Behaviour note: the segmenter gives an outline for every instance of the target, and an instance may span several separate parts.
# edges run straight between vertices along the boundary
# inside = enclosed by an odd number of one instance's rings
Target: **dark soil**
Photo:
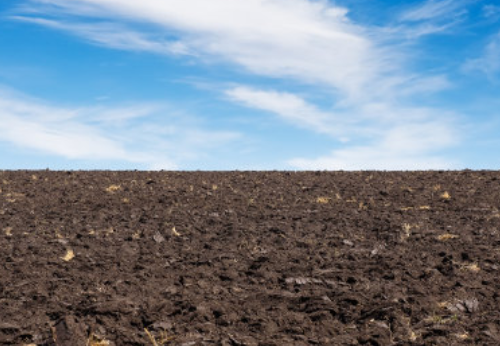
[[[53,345],[60,346],[111,345],[222,345],[226,346],[321,345],[500,345],[500,172],[323,172],[319,173],[265,172],[94,172],[0,172],[0,345]]]

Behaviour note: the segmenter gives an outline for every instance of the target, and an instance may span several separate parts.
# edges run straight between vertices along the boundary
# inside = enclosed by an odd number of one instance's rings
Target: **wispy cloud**
[[[498,20],[500,17],[500,5],[488,4],[487,4],[482,7],[483,14],[486,18],[494,20]]]
[[[248,87],[240,86],[232,89],[226,90],[226,94],[232,101],[240,103],[247,107],[274,113],[284,120],[300,127],[310,129],[316,132],[328,134],[341,137],[345,129],[340,123],[343,119],[337,119],[333,114],[322,111],[299,96],[290,93],[267,90],[260,90]]]
[[[391,151],[384,152],[385,148],[381,147],[367,146],[361,146],[337,150],[333,151],[331,155],[312,159],[304,159],[302,158],[290,160],[289,165],[295,169],[306,170],[432,170],[455,169],[459,167],[458,163],[451,160],[445,156],[431,156],[423,154],[418,156],[409,156],[402,153],[395,153]]]
[[[182,42],[165,40],[161,37],[153,35],[150,37],[146,34],[131,30],[124,26],[116,23],[108,22],[104,22],[89,24],[60,21],[48,19],[22,16],[11,16],[12,19],[40,25],[69,32],[90,41],[95,44],[114,49],[151,52],[159,54],[186,55],[190,54],[189,50]]]
[[[296,158],[287,162],[291,167],[301,169],[439,169],[450,168],[457,163],[434,154],[459,143],[460,136],[456,128],[455,115],[443,110],[417,107],[402,107],[396,104],[380,103],[362,104],[357,107],[334,110],[327,112],[319,109],[297,95],[269,90],[259,90],[241,86],[225,91],[229,97],[245,106],[270,112],[295,125],[334,137],[338,142],[342,143],[342,149],[334,150],[331,155],[313,159]],[[363,146],[354,143],[370,143]]]
[[[482,56],[469,60],[464,64],[463,69],[466,71],[478,71],[484,73],[491,81],[495,81],[500,70],[500,32],[491,38],[489,42],[486,46],[482,55]]]
[[[435,152],[449,147],[457,142],[458,138],[454,137],[453,131],[442,121],[422,123],[410,123],[403,126],[395,126],[387,130],[380,138],[369,145],[357,146],[352,146],[335,150],[329,155],[313,159],[296,158],[289,161],[290,166],[300,169],[313,170],[323,169],[341,170],[414,170],[437,169],[447,169],[456,168],[459,163],[444,156],[435,155]]]
[[[0,96],[0,128],[1,132],[0,139],[22,147],[61,156],[72,159],[115,159],[119,160],[128,159],[134,161],[134,155],[129,156],[121,144],[105,136],[94,128],[75,121],[79,112],[75,110],[55,108],[40,103],[36,103],[31,100],[24,100],[1,91]]]
[[[138,2],[123,0],[78,0],[70,2],[57,0],[31,0],[32,8],[42,7],[32,16],[18,16],[13,18],[69,32],[97,44],[117,49],[147,51],[154,53],[174,55],[189,54],[197,57],[200,62],[227,63],[255,75],[289,79],[329,90],[337,102],[352,103],[383,97],[408,96],[418,82],[413,74],[407,72],[406,62],[409,57],[397,41],[402,37],[415,36],[432,33],[448,27],[447,23],[424,23],[419,26],[378,28],[362,26],[351,21],[345,8],[323,1],[297,0],[235,0],[229,3],[225,0],[212,0],[209,4],[200,0],[174,0],[167,2],[156,0],[145,0]],[[42,18],[43,9],[47,11],[46,16],[56,16],[51,19]],[[423,75],[418,78],[422,80],[437,78]],[[409,12],[402,17],[419,17]],[[149,23],[148,29],[136,23]],[[451,8],[447,1],[442,7]],[[85,21],[86,16],[93,21]]]
[[[303,83],[319,85],[330,89],[342,98],[355,99],[368,96],[383,75],[399,74],[392,92],[396,92],[407,86],[408,81],[401,75],[399,54],[390,48],[379,43],[372,30],[355,24],[349,19],[347,10],[324,1],[294,0],[237,0],[229,2],[225,0],[213,0],[209,2],[198,0],[174,0],[167,2],[156,0],[144,0],[140,2],[121,0],[80,0],[71,2],[54,0],[32,0],[33,7],[39,4],[56,6],[59,10],[46,15],[57,15],[56,19],[45,19],[38,15],[34,17],[23,16],[23,20],[70,32],[99,44],[126,50],[147,50],[152,52],[170,54],[195,54],[203,61],[215,61],[229,63],[255,75],[294,79]],[[115,24],[84,23],[78,20],[80,13],[115,22]],[[152,24],[146,33],[136,23],[138,22]],[[165,42],[160,38],[166,33],[177,40]],[[67,12],[71,20],[59,14],[63,9]],[[87,9],[81,12],[82,5]],[[157,30],[152,34],[153,26]]]
[[[463,22],[468,14],[467,6],[471,3],[471,0],[428,0],[415,6],[408,8],[399,15],[399,21],[403,24],[395,28],[407,37],[413,39],[428,35],[449,32],[451,28],[455,28],[459,24]]]
[[[446,75],[421,72],[417,73],[411,70],[411,54],[401,40],[444,31],[457,23],[466,12],[465,5],[468,1],[432,0],[401,13],[397,26],[383,28],[367,27],[351,21],[347,10],[327,1],[293,0],[169,0],[143,0],[139,2],[124,0],[31,0],[32,6],[41,5],[39,10],[17,19],[72,33],[94,43],[116,49],[148,51],[152,53],[174,55],[190,54],[203,63],[217,63],[251,75],[270,77],[312,87],[330,96],[331,109],[324,109],[291,92],[260,87],[239,86],[222,91],[227,99],[249,108],[269,112],[292,124],[333,137],[343,143],[353,137],[369,145],[351,145],[335,150],[331,156],[312,159],[297,158],[289,161],[295,168],[391,168],[414,167],[412,163],[422,163],[421,169],[447,166],[449,162],[434,154],[455,143],[453,115],[443,116],[442,110],[413,106],[409,100],[412,95],[423,95],[448,88],[451,84]]]
[[[129,121],[141,117],[158,116],[159,112],[167,112],[168,108],[149,105],[132,105],[128,107],[107,108],[99,107],[66,108],[49,105],[44,102],[0,87],[0,143],[5,142],[15,146],[47,155],[57,156],[72,160],[85,160],[99,162],[127,162],[136,167],[174,169],[178,167],[178,162],[183,159],[192,159],[203,152],[207,145],[199,140],[210,139],[212,148],[229,142],[238,137],[237,133],[218,131],[207,131],[195,126],[191,126],[169,114],[165,114],[163,123],[156,121],[154,126],[150,126],[146,120],[139,125]]]
[[[464,7],[467,3],[467,1],[459,0],[428,0],[420,4],[407,10],[400,15],[400,20],[405,21],[418,21],[437,20],[445,18],[456,17],[465,13]]]

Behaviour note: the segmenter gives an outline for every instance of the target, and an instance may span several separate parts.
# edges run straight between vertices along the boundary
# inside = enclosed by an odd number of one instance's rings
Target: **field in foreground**
[[[0,171],[0,345],[102,346],[107,345],[222,345],[226,346],[321,345],[500,345],[500,172],[329,172],[316,173],[268,172],[96,172]]]

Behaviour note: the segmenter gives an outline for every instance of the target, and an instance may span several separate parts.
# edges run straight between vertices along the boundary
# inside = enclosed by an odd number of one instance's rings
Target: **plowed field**
[[[0,171],[0,345],[102,346],[107,345],[222,345],[226,346],[335,345],[500,345],[500,172],[106,172]]]

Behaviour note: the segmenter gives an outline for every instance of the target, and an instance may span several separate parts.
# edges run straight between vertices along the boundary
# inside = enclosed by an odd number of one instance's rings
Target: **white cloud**
[[[123,160],[131,162],[144,162],[141,153],[128,152],[124,145],[109,135],[104,134],[97,126],[92,126],[81,120],[88,115],[95,115],[95,110],[88,113],[89,109],[71,109],[49,106],[40,101],[20,95],[14,95],[10,92],[0,90],[0,141],[8,142],[20,147],[71,159],[112,160]]]
[[[437,14],[428,21],[416,24],[382,27],[368,27],[357,24],[350,20],[347,9],[327,1],[307,0],[182,0],[143,0],[139,2],[124,0],[31,0],[31,8],[27,11],[20,8],[20,13],[31,15],[12,17],[72,33],[96,44],[116,49],[146,51],[158,54],[179,55],[185,54],[196,57],[198,61],[228,63],[256,75],[291,79],[331,90],[337,102],[352,103],[386,97],[407,96],[413,90],[414,78],[405,65],[411,53],[402,48],[402,41],[446,30],[459,21],[460,13],[469,0],[449,1],[429,1],[402,14],[401,18],[411,19],[431,17],[429,10],[437,10]],[[446,10],[451,11],[446,21],[437,20],[445,17]],[[431,75],[420,78],[437,78]]]
[[[496,20],[500,18],[500,7],[499,5],[487,4],[488,5],[484,5],[482,9],[483,10],[483,14],[486,18]]]
[[[71,2],[59,0],[31,0],[32,8],[28,13],[32,16],[18,16],[13,18],[69,32],[101,45],[116,49],[148,51],[153,53],[175,55],[187,54],[195,56],[201,61],[226,62],[257,75],[291,79],[329,89],[339,102],[352,103],[384,97],[395,97],[409,94],[415,81],[414,75],[406,72],[405,61],[409,57],[400,46],[402,38],[411,38],[448,29],[451,23],[422,23],[418,25],[380,28],[357,25],[349,19],[347,9],[326,1],[298,0],[183,0],[143,0],[139,2],[124,0],[76,0]],[[445,10],[463,8],[465,1],[431,1],[402,15],[406,20],[431,17],[428,11],[438,9],[436,17],[444,16]],[[43,13],[53,19],[42,18]]]
[[[296,158],[288,161],[292,168],[305,169],[427,169],[450,168],[453,163],[446,159],[433,154],[457,144],[459,136],[454,123],[455,115],[442,110],[418,107],[403,107],[396,104],[384,103],[370,103],[330,112],[322,111],[297,95],[269,90],[260,90],[240,86],[226,91],[227,96],[247,107],[270,112],[298,126],[332,136],[343,144],[343,148],[333,151],[331,155],[314,159]],[[362,146],[350,143],[354,137],[356,143],[363,142],[370,144]]]
[[[182,160],[196,159],[208,147],[213,148],[227,143],[237,138],[237,133],[218,131],[208,131],[189,124],[168,114],[164,115],[163,123],[157,119],[154,126],[150,126],[146,118],[139,124],[129,122],[138,117],[144,118],[160,114],[168,110],[164,107],[160,110],[158,105],[134,105],[127,107],[108,108],[98,107],[66,108],[49,105],[41,101],[0,88],[0,142],[6,142],[18,147],[30,150],[41,154],[57,156],[72,160],[87,160],[99,162],[127,162],[133,167],[175,169]],[[199,141],[204,138],[211,138],[210,146]]]
[[[343,119],[335,119],[334,115],[320,110],[315,107],[296,95],[290,93],[265,90],[259,90],[242,86],[227,90],[226,95],[232,100],[248,107],[274,113],[283,119],[302,128],[307,128],[320,133],[330,134],[336,136],[342,135],[344,128],[338,124]]]
[[[403,35],[407,38],[412,40],[421,38],[421,37],[429,35],[433,35],[447,32],[458,24],[461,20],[454,20],[454,21],[443,23],[439,23],[425,22],[417,24],[413,24],[408,26],[401,26],[396,28],[396,35]]]
[[[111,127],[118,127],[126,125],[131,121],[145,118],[160,111],[163,107],[159,104],[140,104],[136,105],[130,105],[126,107],[116,107],[112,108],[100,107],[88,107],[84,109],[86,116],[86,121],[90,123],[95,122],[95,123],[104,124]]]
[[[467,1],[459,0],[427,0],[421,4],[406,11],[400,15],[400,20],[405,21],[419,21],[432,20],[453,17],[465,13],[463,8]]]
[[[446,169],[451,169],[456,167],[458,163],[447,158],[432,153],[437,150],[441,150],[455,144],[458,139],[454,137],[453,131],[440,122],[434,123],[421,123],[407,124],[403,126],[396,126],[390,129],[378,140],[369,145],[349,147],[335,150],[329,155],[313,159],[296,158],[289,161],[290,166],[298,169],[311,170],[407,170]]]
[[[444,90],[451,88],[453,85],[450,81],[447,76],[443,75],[433,75],[435,76],[424,77],[414,76],[416,77],[409,80],[409,86],[401,91],[400,95],[419,95],[435,93]]]
[[[96,133],[89,128],[81,125],[73,124],[58,125],[52,124],[45,124],[22,119],[4,113],[1,117],[0,130],[2,133],[0,139],[23,147],[46,152],[71,159],[103,159],[126,160],[131,159],[121,145]]]
[[[5,141],[27,149],[31,149],[71,159],[94,159],[99,160],[108,159],[136,161],[137,157],[128,154],[121,144],[101,134],[93,128],[67,118],[72,118],[72,111],[66,111],[43,106],[37,109],[37,105],[31,104],[27,105],[18,100],[7,100],[0,96],[0,141]]]
[[[395,62],[401,57],[389,47],[383,47],[372,33],[376,31],[355,24],[348,18],[347,11],[326,1],[294,0],[212,0],[208,2],[204,0],[144,0],[139,2],[124,0],[80,0],[71,2],[55,0],[32,0],[36,3],[57,5],[58,11],[48,10],[47,15],[58,13],[63,9],[74,15],[80,14],[81,6],[86,6],[85,14],[93,18],[103,18],[107,21],[114,20],[122,24],[83,24],[71,16],[71,21],[28,17],[23,20],[71,32],[97,43],[116,48],[131,50],[146,50],[157,53],[174,54],[192,53],[205,61],[213,60],[230,63],[254,74],[282,78],[291,78],[301,82],[319,85],[334,90],[342,98],[356,99],[368,97],[370,91],[377,90],[373,86],[385,75],[399,72],[401,61]],[[398,85],[391,91],[397,93],[407,81],[399,74]],[[151,24],[149,32],[142,33],[142,26],[135,26],[137,22]],[[163,42],[161,34],[177,38],[172,42]],[[150,33],[154,25],[157,29],[155,35]]]
[[[265,88],[240,86],[225,91],[225,95],[232,101],[257,110],[271,112],[288,122],[321,133],[333,136],[342,141],[352,138],[368,142],[367,146],[352,146],[337,150],[330,156],[311,160],[299,158],[292,160],[295,167],[324,168],[375,167],[377,163],[384,162],[386,168],[396,167],[398,162],[409,167],[411,162],[423,164],[421,168],[445,162],[432,154],[451,145],[452,129],[440,110],[417,107],[405,103],[411,95],[435,92],[449,87],[450,83],[445,75],[414,74],[406,65],[412,54],[402,44],[403,40],[446,30],[461,20],[467,1],[431,0],[402,14],[399,23],[400,27],[375,28],[358,25],[350,20],[347,10],[328,1],[294,0],[143,0],[139,2],[126,0],[31,0],[32,4],[42,5],[35,17],[21,17],[26,21],[70,32],[100,45],[118,49],[147,51],[159,54],[189,54],[204,62],[223,62],[255,75],[298,81],[330,93],[333,107],[327,111],[290,92],[269,90]],[[434,135],[439,135],[441,139],[436,141]],[[41,18],[52,15],[53,19]]]
[[[456,167],[457,163],[452,161],[445,157],[423,155],[417,156],[399,155],[395,155],[391,152],[383,152],[381,148],[370,146],[364,147],[355,147],[333,151],[331,155],[314,159],[294,159],[289,161],[289,165],[295,169],[306,170],[427,170],[452,169]]]
[[[116,49],[136,51],[143,51],[161,54],[185,55],[191,54],[183,43],[174,41],[169,42],[153,35],[149,36],[129,29],[122,25],[114,23],[96,23],[90,24],[72,23],[41,18],[26,17],[20,16],[11,16],[12,19],[40,25],[69,32],[81,37],[95,44],[106,47]]]
[[[406,10],[399,15],[399,21],[403,24],[395,28],[396,34],[401,34],[410,39],[417,39],[423,36],[451,32],[450,29],[455,28],[458,24],[462,23],[468,14],[467,6],[472,0],[428,0]]]
[[[467,61],[462,68],[466,71],[479,71],[483,73],[492,80],[494,80],[496,76],[500,71],[500,32],[493,36],[490,41],[485,48],[483,53],[481,57]]]

